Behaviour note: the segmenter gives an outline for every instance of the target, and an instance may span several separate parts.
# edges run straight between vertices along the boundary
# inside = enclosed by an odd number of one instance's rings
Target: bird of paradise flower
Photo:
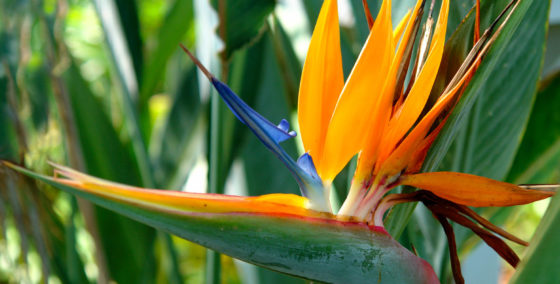
[[[498,235],[522,244],[527,243],[491,224],[468,207],[505,206],[524,204],[552,196],[552,191],[516,185],[467,174],[452,172],[419,173],[428,151],[479,64],[519,2],[513,0],[482,36],[475,35],[475,44],[459,69],[433,104],[427,104],[443,55],[450,0],[442,0],[437,21],[433,19],[434,0],[427,12],[428,16],[421,33],[420,28],[427,1],[418,1],[415,6],[394,29],[391,21],[391,0],[385,0],[375,21],[366,11],[370,33],[348,79],[344,81],[340,48],[337,0],[325,0],[312,36],[300,83],[298,107],[298,120],[305,152],[296,162],[283,149],[279,143],[296,136],[285,119],[275,126],[247,105],[226,85],[213,76],[186,48],[181,46],[208,78],[233,113],[284,163],[299,185],[302,195],[274,194],[257,197],[246,197],[147,190],[109,182],[57,165],[54,178],[44,177],[13,165],[16,169],[146,223],[242,259],[282,272],[319,281],[333,282],[370,279],[373,275],[384,281],[399,282],[437,282],[437,278],[429,264],[409,252],[392,239],[384,229],[383,218],[386,211],[395,205],[406,202],[422,201],[442,224],[449,239],[452,255],[452,268],[457,282],[462,282],[452,231],[447,218],[471,229],[515,267],[519,259]],[[358,159],[349,194],[338,212],[333,212],[329,200],[331,184],[336,176],[356,154]],[[388,193],[400,184],[422,189],[411,193]],[[341,270],[353,270],[343,265],[351,262],[362,263],[351,278]],[[234,247],[236,242],[254,242],[252,251]],[[256,242],[257,231],[266,236]],[[214,235],[221,230],[226,236]]]

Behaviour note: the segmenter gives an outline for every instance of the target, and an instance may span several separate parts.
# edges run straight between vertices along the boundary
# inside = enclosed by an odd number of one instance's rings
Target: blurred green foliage
[[[299,1],[151,0],[6,0],[0,3],[0,158],[22,164],[39,172],[50,173],[47,161],[61,163],[105,179],[145,187],[254,195],[276,192],[297,193],[297,186],[283,167],[235,118],[210,90],[208,84],[178,47],[180,42],[196,51],[200,59],[248,103],[272,121],[293,117],[297,103],[297,92],[306,45],[322,1]],[[55,190],[0,167],[0,282],[105,283],[111,279],[119,283],[300,283],[304,281],[216,255],[206,266],[204,249]],[[560,73],[550,68],[545,81],[540,79],[546,36],[548,1],[526,0],[526,5],[511,19],[514,23],[496,44],[474,79],[435,147],[426,167],[469,172],[518,183],[553,183],[559,181],[560,145],[557,110],[560,106]],[[450,278],[447,257],[444,235],[421,207],[408,223],[409,208],[391,213],[400,217],[394,227],[404,231],[401,243],[413,246],[434,265],[444,282]],[[457,66],[472,44],[472,14],[463,22],[475,0],[453,1],[448,32],[447,61],[438,78],[440,83],[450,79],[445,74]],[[348,1],[344,8],[341,33],[344,68],[347,76],[368,32],[360,1]],[[535,212],[542,205],[482,211],[485,217],[523,232],[534,230],[543,210]],[[557,197],[538,233],[539,246],[530,251],[531,262],[550,245],[557,230],[558,201]],[[487,26],[508,1],[483,1],[483,28]],[[470,232],[459,232],[458,236],[462,255],[467,255],[474,245]],[[414,0],[394,2],[394,21],[400,20]],[[348,176],[344,171],[334,182],[342,198],[348,184]],[[301,150],[297,141],[291,140],[282,144],[293,157]],[[538,265],[531,264],[517,279],[530,279],[531,273],[539,274]],[[374,15],[381,1],[369,1]],[[535,216],[514,222],[511,216]]]

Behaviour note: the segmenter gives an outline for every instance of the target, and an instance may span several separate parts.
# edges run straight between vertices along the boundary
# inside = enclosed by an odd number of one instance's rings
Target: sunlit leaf
[[[275,198],[265,200],[230,197],[216,195],[198,198],[190,194],[173,193],[168,191],[157,192],[120,186],[61,169],[63,174],[77,179],[66,182],[36,174],[25,169],[16,167],[15,169],[58,188],[89,200],[95,203],[160,229],[248,262],[260,265],[276,271],[324,282],[366,282],[374,279],[381,283],[438,283],[430,265],[405,249],[384,232],[361,223],[340,222],[325,214],[304,209],[298,205],[286,205],[284,200],[275,206],[286,213],[277,213],[265,202],[274,202]],[[244,208],[247,212],[230,211],[229,206]],[[218,204],[225,203],[231,204],[225,208]],[[263,213],[250,213],[255,210]]]
[[[107,116],[99,100],[90,92],[89,88],[77,69],[73,64],[64,75],[69,91],[73,94],[70,98],[78,131],[84,159],[88,172],[97,175],[113,180],[141,185],[142,181],[135,159],[131,154],[129,146],[123,144]],[[134,272],[139,267],[150,265],[149,260],[154,261],[153,254],[150,252],[155,235],[152,229],[136,222],[131,221],[102,208],[97,208],[95,212],[100,233],[100,237],[107,255],[108,266],[111,276],[115,279],[122,282],[135,281],[144,277],[154,277],[147,275],[140,275]],[[133,232],[136,237],[132,240],[128,238],[125,232]]]
[[[216,0],[211,1],[218,14],[220,21],[217,29],[217,33],[225,43],[225,48],[221,53],[222,59],[228,60],[235,51],[249,44],[262,32],[266,17],[273,11],[276,1],[274,0],[240,0],[236,1]]]
[[[153,52],[149,54],[143,76],[140,95],[142,99],[142,103],[147,103],[147,99],[155,93],[158,87],[163,83],[161,79],[165,77],[165,72],[162,72],[171,56],[177,49],[178,45],[184,37],[186,32],[193,27],[193,4],[192,0],[178,0],[173,3],[168,12],[158,32],[157,46]],[[138,45],[136,48],[141,49]]]
[[[538,283],[558,283],[560,280],[560,275],[554,272],[558,264],[558,257],[560,250],[558,245],[558,239],[560,236],[560,194],[552,199],[548,209],[545,214],[534,236],[531,241],[531,244],[524,259],[522,261],[517,271],[514,275],[510,283],[525,283],[529,282]]]

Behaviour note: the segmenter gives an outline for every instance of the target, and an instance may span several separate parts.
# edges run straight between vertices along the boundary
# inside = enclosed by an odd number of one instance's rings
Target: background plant
[[[180,41],[196,50],[198,57],[249,103],[273,121],[279,121],[286,113],[294,113],[306,41],[319,11],[321,1],[210,1],[205,0],[175,1],[68,1],[7,1],[0,2],[0,158],[22,163],[38,171],[49,172],[46,160],[58,162],[106,179],[139,186],[172,189],[191,189],[254,195],[277,192],[297,192],[297,186],[275,158],[233,117],[178,47]],[[0,281],[104,282],[111,278],[120,283],[156,282],[218,282],[269,283],[304,282],[226,258],[118,215],[6,171],[0,170]],[[519,11],[516,20],[488,55],[427,160],[426,168],[467,172],[516,183],[559,182],[560,137],[558,55],[558,26],[552,23],[547,29],[549,2],[524,0],[530,9]],[[419,205],[408,223],[400,221],[412,208],[404,205],[390,213],[391,232],[433,265],[443,281],[450,279],[445,235],[427,211]],[[516,280],[550,277],[558,262],[554,236],[560,236],[558,214],[560,202],[556,197],[545,216]],[[452,1],[445,68],[456,68],[472,43],[472,0]],[[344,68],[347,76],[368,31],[360,1],[348,1],[341,34]],[[485,216],[529,240],[546,204],[482,211]],[[460,254],[466,257],[478,243],[469,231],[456,228]],[[487,26],[508,1],[482,1],[483,28]],[[393,15],[398,20],[411,6],[413,1],[395,1]],[[336,194],[344,196],[349,183],[344,174],[335,180]],[[283,145],[295,157],[299,149],[294,140]],[[374,16],[381,1],[369,1]],[[555,283],[559,279],[547,278],[539,282]],[[548,28],[548,50],[543,52]],[[497,278],[498,272],[484,279]],[[298,9],[286,8],[287,2]]]

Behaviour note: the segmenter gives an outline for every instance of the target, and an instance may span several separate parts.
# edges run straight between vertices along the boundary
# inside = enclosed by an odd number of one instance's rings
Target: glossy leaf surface
[[[276,1],[274,0],[242,0],[238,1],[212,0],[214,6],[218,14],[220,21],[217,29],[217,33],[225,43],[225,48],[221,53],[222,59],[227,60],[232,56],[233,52],[247,45],[263,32],[263,25],[267,16],[273,11]]]
[[[517,271],[514,275],[511,282],[515,284],[532,282],[535,283],[556,283],[560,281],[560,275],[555,272],[558,264],[557,260],[560,253],[560,248],[558,245],[558,240],[560,237],[560,194],[552,199],[548,209],[539,226],[532,240],[529,249],[525,258],[521,263]]]
[[[166,200],[165,196],[152,191],[131,192],[128,197],[123,194],[129,190],[116,187],[111,189],[105,185],[101,187],[94,181],[83,180],[84,189],[70,186],[51,178],[36,174],[21,168],[16,169],[21,172],[68,192],[87,199],[97,204],[162,230],[248,262],[281,272],[313,280],[333,283],[346,282],[363,283],[375,279],[380,283],[437,283],[438,281],[428,263],[415,256],[384,232],[362,224],[336,221],[324,214],[310,212],[278,213],[262,211],[258,213],[229,211],[210,200],[201,200],[185,197],[185,201],[190,199],[196,211],[190,210],[172,199]],[[219,197],[218,202],[230,202],[234,206],[245,206],[243,202],[231,202],[229,197]],[[164,204],[168,202],[176,203],[173,208]]]
[[[517,183],[554,183],[560,180],[560,127],[545,127],[552,125],[560,125],[560,96],[560,72],[546,81],[542,82],[528,123],[527,128],[511,170],[507,179]]]

